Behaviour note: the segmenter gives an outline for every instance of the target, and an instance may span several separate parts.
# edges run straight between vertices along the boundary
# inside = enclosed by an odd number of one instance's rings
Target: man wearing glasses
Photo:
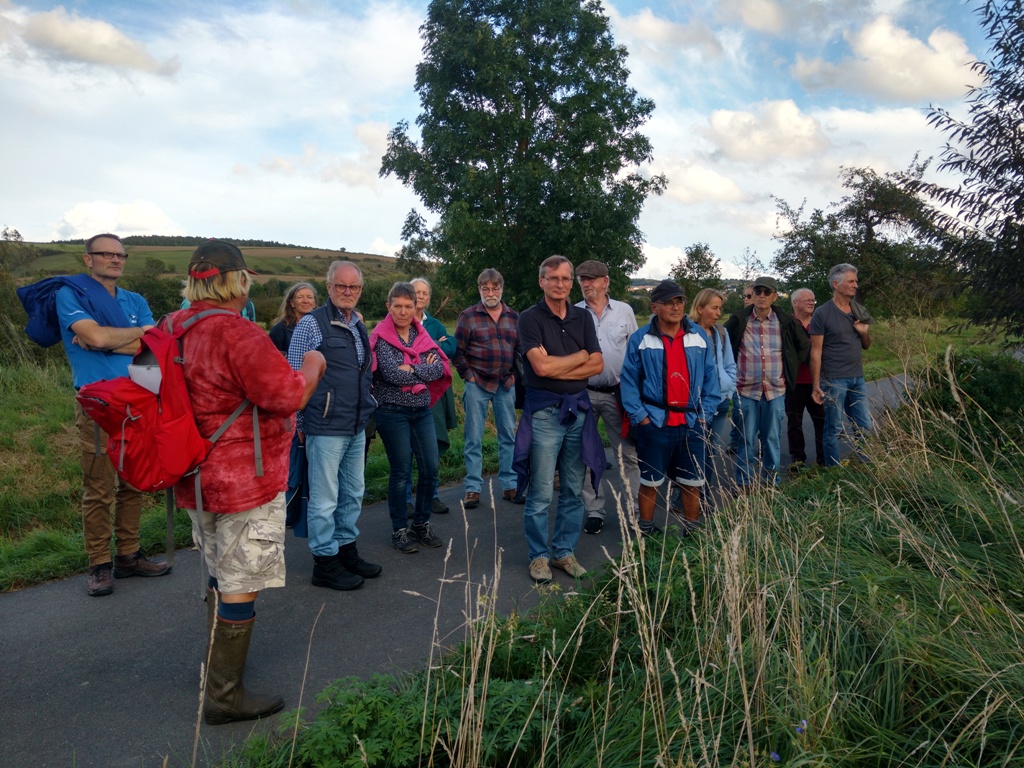
[[[514,465],[520,494],[528,487],[523,524],[529,552],[529,573],[534,582],[549,583],[552,565],[577,579],[587,573],[573,554],[583,528],[584,507],[582,493],[587,467],[593,472],[593,487],[597,490],[606,461],[587,389],[587,380],[603,371],[604,363],[595,327],[587,312],[569,302],[573,281],[573,266],[567,258],[556,255],[543,260],[538,275],[544,299],[521,313],[519,320],[519,341],[524,356],[525,400],[523,415],[516,436]],[[553,536],[549,536],[549,509],[554,493],[554,475],[557,468],[560,474],[560,488]]]
[[[464,452],[466,469],[464,507],[472,510],[479,505],[482,482],[482,442],[489,403],[493,410],[498,440],[499,476],[503,499],[518,504],[524,501],[516,492],[516,478],[512,465],[515,425],[515,388],[514,367],[516,351],[519,343],[518,324],[519,314],[503,303],[503,277],[496,269],[487,268],[478,277],[479,303],[464,310],[458,318],[455,333],[456,350],[452,362],[464,382],[465,436]]]
[[[778,295],[776,279],[760,275],[753,283],[754,300],[752,305],[733,314],[726,323],[737,364],[737,393],[740,404],[739,416],[741,431],[736,464],[736,480],[742,494],[753,483],[756,473],[752,466],[755,453],[755,441],[761,439],[761,479],[769,485],[777,484],[781,455],[781,432],[787,387],[795,387],[799,364],[808,360],[810,344],[806,335],[792,316],[773,307]]]
[[[128,375],[128,367],[139,348],[139,338],[155,323],[146,300],[139,294],[116,287],[126,264],[127,255],[119,237],[105,232],[86,240],[84,262],[91,280],[81,280],[76,286],[66,285],[56,293],[56,307],[63,344],[72,370],[75,390],[89,383]],[[140,515],[146,495],[118,479],[113,465],[105,455],[108,437],[76,402],[76,423],[79,433],[83,482],[82,512],[85,544],[90,566],[86,592],[93,597],[107,595],[113,592],[113,579],[134,576],[163,576],[172,570],[165,562],[149,560],[139,549]],[[116,555],[111,562],[110,547],[112,533],[116,543]]]
[[[372,376],[372,358],[367,331],[355,309],[364,285],[359,267],[348,261],[333,261],[327,273],[328,302],[301,318],[297,324],[288,350],[288,360],[294,370],[301,370],[304,353],[318,349],[326,359],[326,371],[303,411],[299,411],[297,426],[300,441],[305,441],[310,488],[308,519],[309,545],[314,558],[312,585],[339,590],[360,588],[365,579],[381,575],[381,566],[367,562],[360,557],[356,543],[359,531],[356,525],[361,509],[364,492],[364,464],[365,428],[376,407],[370,391]]]
[[[815,438],[815,460],[818,465],[824,465],[823,433],[825,417],[824,407],[813,400],[812,376],[809,363],[801,363],[798,370],[795,386],[787,388],[786,398],[787,431],[789,451],[791,459],[789,470],[792,475],[804,470],[807,459],[803,429],[803,415],[805,410],[810,414]],[[807,333],[816,304],[814,292],[808,288],[798,288],[792,292],[790,298],[793,309],[793,315],[803,330]]]
[[[623,416],[620,392],[620,374],[630,337],[638,328],[632,308],[626,303],[608,297],[609,275],[607,265],[597,260],[587,260],[576,267],[576,276],[584,298],[576,304],[590,315],[595,325],[604,361],[604,370],[588,379],[587,390],[596,416],[603,419],[617,469],[621,458],[627,482],[628,498],[623,498],[622,503],[627,510],[630,498],[636,505],[640,486],[640,473],[634,444],[622,437]],[[584,531],[589,534],[599,534],[603,529],[607,493],[596,494],[591,485],[584,483],[583,496],[587,514]],[[618,477],[618,469],[613,474]]]

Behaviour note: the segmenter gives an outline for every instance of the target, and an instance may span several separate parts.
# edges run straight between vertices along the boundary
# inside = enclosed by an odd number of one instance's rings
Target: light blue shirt
[[[602,372],[589,378],[588,385],[598,387],[612,387],[619,384],[620,374],[630,337],[638,328],[633,310],[628,303],[608,298],[608,304],[600,318],[584,299],[575,305],[587,310],[595,324],[604,364]]]
[[[96,320],[80,301],[80,296],[71,288],[64,287],[59,290],[56,297],[56,306],[64,349],[72,370],[74,388],[78,389],[86,384],[128,375],[128,366],[132,361],[132,355],[95,350],[88,351],[71,342],[75,335],[70,326],[82,320]],[[120,288],[116,288],[115,300],[128,319],[131,327],[153,326],[155,322],[147,302],[140,294]]]

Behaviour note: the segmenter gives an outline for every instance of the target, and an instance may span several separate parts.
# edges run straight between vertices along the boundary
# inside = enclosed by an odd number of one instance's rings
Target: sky
[[[233,3],[216,0],[73,0],[64,3],[0,0],[0,225],[17,229],[28,242],[87,237],[98,232],[264,239],[299,245],[394,255],[407,211],[422,208],[412,191],[378,173],[388,131],[403,119],[414,125],[420,106],[413,84],[428,0],[271,0]],[[745,252],[769,265],[777,246],[776,197],[809,211],[840,200],[839,169],[867,165],[879,173],[905,169],[916,154],[937,157],[945,138],[926,123],[930,106],[963,113],[966,90],[978,82],[968,65],[988,52],[971,3],[949,0],[618,0],[604,4],[616,42],[629,50],[630,85],[657,105],[643,132],[653,140],[654,160],[641,171],[667,175],[666,193],[649,199],[640,220],[647,263],[636,277],[664,278],[689,244],[708,243],[727,277],[738,277]]]

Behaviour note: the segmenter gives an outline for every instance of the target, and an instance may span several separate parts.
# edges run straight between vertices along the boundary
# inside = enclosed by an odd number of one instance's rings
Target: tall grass
[[[630,541],[621,555],[576,593],[541,587],[548,599],[528,616],[499,616],[493,609],[500,563],[493,583],[448,585],[444,599],[466,600],[465,638],[455,649],[434,657],[427,669],[405,675],[338,681],[322,694],[323,709],[300,729],[294,758],[271,739],[254,742],[231,763],[249,766],[721,766],[963,766],[1024,764],[1024,519],[1024,460],[1019,443],[1004,441],[995,452],[979,441],[967,418],[973,406],[967,393],[958,393],[961,412],[941,412],[914,399],[881,419],[865,450],[872,462],[818,473],[738,499],[720,510],[697,536]]]

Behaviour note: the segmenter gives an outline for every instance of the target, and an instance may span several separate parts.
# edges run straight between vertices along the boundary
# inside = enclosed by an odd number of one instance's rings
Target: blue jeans
[[[355,542],[359,533],[356,525],[361,509],[364,492],[364,458],[365,432],[360,432],[354,436],[306,435],[306,453],[310,495],[308,507],[309,546],[314,556],[325,557],[335,556],[340,546]]]
[[[499,480],[502,490],[514,490],[518,481],[512,467],[516,424],[515,405],[515,391],[513,386],[506,390],[500,386],[493,394],[470,382],[466,382],[463,397],[465,416],[465,437],[464,450],[466,470],[465,485],[466,492],[480,493],[482,489],[482,443],[489,402],[493,408],[498,440],[499,470]]]
[[[412,461],[414,454],[417,462],[418,477],[413,525],[427,524],[431,513],[431,505],[438,482],[438,453],[433,414],[429,407],[414,408],[392,405],[380,405],[375,413],[377,429],[385,448],[390,466],[388,486],[388,505],[393,531],[408,527],[406,505],[406,487],[412,476]]]
[[[533,432],[530,453],[530,481],[526,497],[524,516],[524,528],[531,561],[539,557],[550,558],[552,550],[556,559],[573,553],[582,531],[584,512],[582,489],[586,473],[582,456],[583,413],[570,425],[559,424],[559,407],[553,406],[534,412],[532,419]],[[560,477],[560,486],[554,532],[549,544],[549,510],[553,495],[554,474],[557,467]]]
[[[729,421],[730,406],[732,398],[722,400],[708,426],[708,434],[707,455],[709,459],[726,445],[726,426]]]
[[[832,379],[821,378],[820,384],[825,396],[824,411],[825,420],[824,424],[823,445],[826,466],[835,466],[839,464],[839,439],[843,430],[842,417],[843,412],[854,425],[854,435],[859,442],[866,432],[872,430],[872,422],[866,392],[866,386],[864,377]]]
[[[760,437],[761,455],[761,477],[768,483],[777,483],[781,454],[780,440],[783,420],[785,415],[785,396],[779,396],[769,401],[764,397],[757,400],[739,395],[740,409],[740,425],[743,433],[737,451],[736,471],[737,483],[741,486],[749,486],[753,481],[755,473],[750,464],[756,455],[756,442]]]

